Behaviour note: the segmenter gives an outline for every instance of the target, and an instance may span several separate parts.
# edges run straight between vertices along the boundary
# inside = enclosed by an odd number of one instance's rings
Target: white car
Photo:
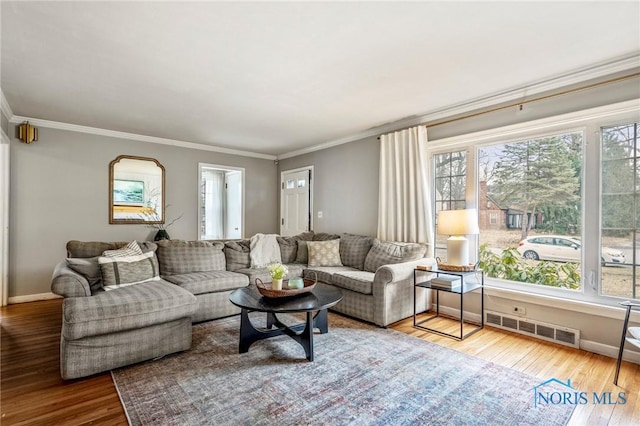
[[[517,250],[521,253],[524,258],[532,260],[547,260],[569,262],[581,262],[581,241],[575,238],[566,236],[546,235],[540,236],[532,236],[520,241]],[[606,247],[602,247],[601,256],[602,263],[609,263],[620,264],[625,263],[625,258],[624,253],[616,249]]]

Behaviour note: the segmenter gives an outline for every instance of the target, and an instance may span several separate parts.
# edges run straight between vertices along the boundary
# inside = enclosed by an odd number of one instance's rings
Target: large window
[[[477,208],[480,233],[477,239],[470,236],[471,258],[478,258],[484,270],[487,284],[497,287],[564,298],[615,305],[622,299],[640,299],[640,111],[635,100],[621,103],[430,142],[433,171],[433,208],[437,221],[437,212],[449,209]],[[436,236],[436,256],[446,259],[446,236]]]
[[[621,125],[601,128],[601,253],[602,270],[601,283],[601,294],[608,296],[615,296],[627,298],[640,298],[640,278],[638,268],[638,241],[640,225],[640,147],[638,139],[638,122]]]
[[[532,284],[575,289],[580,289],[581,237],[581,206],[582,132],[571,132],[480,147],[478,151],[479,166],[478,181],[479,194],[480,256],[487,275],[491,277]],[[494,216],[501,216],[500,226],[496,226]]]

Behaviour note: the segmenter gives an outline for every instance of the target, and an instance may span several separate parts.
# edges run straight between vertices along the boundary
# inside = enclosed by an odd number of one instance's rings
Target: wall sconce
[[[21,141],[28,144],[38,140],[38,129],[31,125],[26,121],[18,126],[18,136]]]

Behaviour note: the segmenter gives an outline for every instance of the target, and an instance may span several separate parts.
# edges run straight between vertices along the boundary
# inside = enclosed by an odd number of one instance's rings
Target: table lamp
[[[476,209],[466,209],[464,210],[444,210],[439,212],[438,216],[437,233],[440,235],[447,235],[451,236],[447,240],[447,263],[451,265],[462,266],[469,266],[469,242],[465,235],[474,235],[479,234],[478,222]]]

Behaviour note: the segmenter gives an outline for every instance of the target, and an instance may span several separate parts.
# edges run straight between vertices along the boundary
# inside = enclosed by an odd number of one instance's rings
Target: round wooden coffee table
[[[296,341],[304,348],[307,360],[313,361],[313,339],[314,327],[324,334],[328,332],[327,309],[338,303],[342,298],[342,292],[338,289],[324,284],[318,283],[312,292],[292,297],[282,298],[271,298],[263,297],[254,285],[235,290],[230,294],[229,299],[233,304],[241,308],[241,319],[239,345],[239,353],[246,353],[254,342],[279,335],[287,335]],[[291,326],[284,325],[275,314],[306,312],[306,322]],[[253,311],[263,312],[267,313],[266,329],[255,328],[249,319],[248,313]]]

